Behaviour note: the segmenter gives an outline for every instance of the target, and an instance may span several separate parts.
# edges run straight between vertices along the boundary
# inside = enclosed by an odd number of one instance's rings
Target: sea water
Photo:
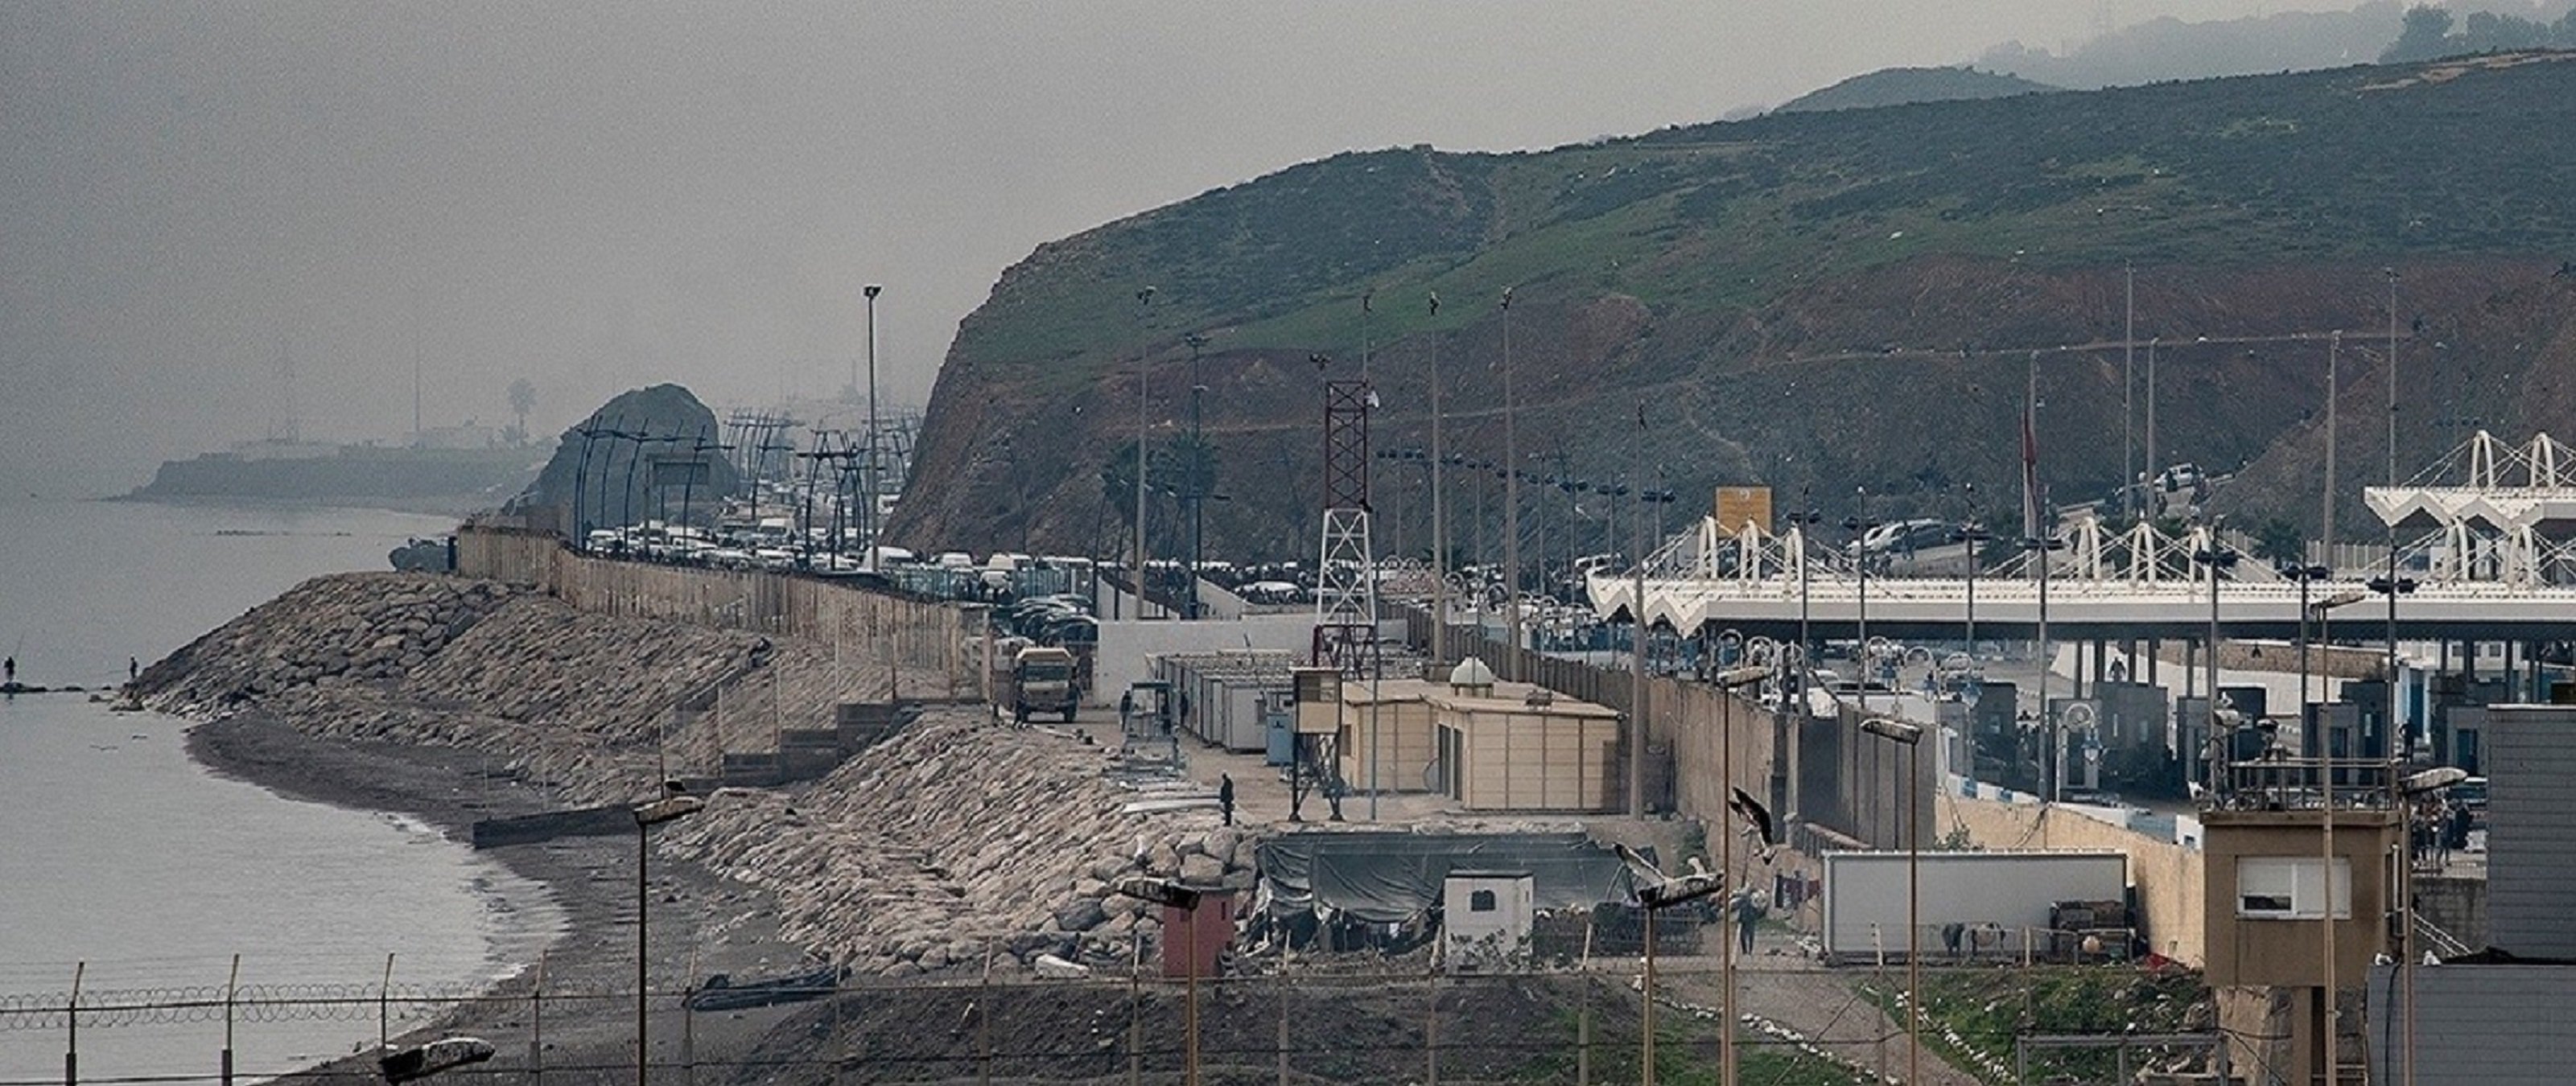
[[[0,1083],[60,1082],[71,1037],[60,1010],[79,971],[84,1008],[77,1039],[81,1081],[215,1075],[226,1034],[221,1006],[103,1009],[221,998],[239,955],[239,985],[247,997],[373,994],[391,957],[395,993],[465,990],[503,977],[561,930],[561,917],[541,888],[412,818],[302,802],[208,772],[184,753],[185,721],[153,714],[117,713],[79,693],[0,700]],[[327,572],[387,568],[386,552],[411,537],[446,530],[448,519],[376,511],[0,500],[0,649],[17,658],[22,683],[105,687],[123,681],[129,656],[146,664],[305,578]],[[274,1074],[374,1044],[380,1027],[375,1007],[360,1003],[248,1006],[234,1015],[235,1069],[246,1078]]]

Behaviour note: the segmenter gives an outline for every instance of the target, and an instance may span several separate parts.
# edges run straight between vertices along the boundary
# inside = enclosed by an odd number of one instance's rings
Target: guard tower
[[[2402,845],[2402,824],[2389,763],[2346,758],[2228,760],[2220,769],[2218,789],[2203,798],[2205,976],[2212,987],[2254,986],[2288,990],[2288,1083],[2340,1086],[2364,1081],[2359,1009],[2367,971],[2376,957],[2391,952],[2388,918],[2393,915],[2393,863]]]

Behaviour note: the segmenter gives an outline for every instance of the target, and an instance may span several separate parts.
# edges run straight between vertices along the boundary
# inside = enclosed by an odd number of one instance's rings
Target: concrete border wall
[[[982,624],[969,606],[901,597],[844,583],[777,573],[666,566],[586,556],[565,549],[554,536],[540,531],[469,524],[456,532],[457,571],[460,575],[534,587],[578,609],[595,613],[675,620],[715,628],[764,632],[826,643],[877,666],[933,671],[946,678],[941,690],[903,689],[899,695],[969,697],[979,694],[973,663]]]
[[[2145,936],[2152,950],[2197,968],[2206,962],[2203,905],[2203,853],[2131,831],[2064,808],[1963,798],[1945,794],[1936,813],[1942,836],[1961,830],[1973,846],[1993,850],[2034,849],[2116,851],[2127,854]]]

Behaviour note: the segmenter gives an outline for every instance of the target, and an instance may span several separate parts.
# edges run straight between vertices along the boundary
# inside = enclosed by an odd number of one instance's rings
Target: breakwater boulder
[[[998,968],[1030,968],[1040,956],[1125,962],[1137,938],[1153,941],[1159,927],[1154,908],[1113,892],[1114,879],[1140,873],[1250,891],[1255,840],[1247,829],[1224,826],[1214,811],[1127,813],[1122,808],[1139,797],[1104,777],[1104,751],[1041,731],[998,728],[981,708],[937,711],[801,791],[725,790],[706,815],[671,829],[670,846],[699,856],[728,875],[769,887],[780,903],[785,934],[833,954],[861,975],[902,976],[956,966],[981,967],[989,952]]]
[[[496,773],[541,788],[564,809],[620,805],[657,792],[660,777],[710,778],[727,754],[779,749],[780,736],[830,726],[838,703],[883,695],[884,666],[867,645],[830,645],[652,618],[583,612],[551,597],[462,578],[387,573],[324,577],[303,585],[207,635],[145,673],[141,686],[156,708],[201,718],[260,711],[311,735],[482,750]],[[1210,810],[1128,812],[1141,795],[1108,777],[1109,751],[1046,730],[1001,728],[983,706],[935,708],[818,779],[781,788],[716,789],[705,812],[655,833],[656,849],[774,891],[784,934],[866,975],[901,976],[953,968],[1029,968],[1042,956],[1114,964],[1157,937],[1157,910],[1113,892],[1114,880],[1136,872],[1249,891],[1255,842]]]
[[[317,684],[396,683],[520,594],[501,584],[421,574],[370,573],[327,576],[310,580],[206,634],[140,673],[135,692],[163,711],[198,717],[220,716],[257,702]]]

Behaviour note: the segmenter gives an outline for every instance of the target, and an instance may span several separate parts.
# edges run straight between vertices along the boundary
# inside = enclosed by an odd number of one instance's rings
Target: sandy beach
[[[500,1049],[490,1064],[450,1074],[455,1081],[527,1074],[538,1066],[530,1044],[542,1030],[543,1075],[549,1082],[635,1082],[636,840],[622,836],[564,838],[485,851],[513,871],[544,885],[565,917],[565,930],[544,956],[545,999],[533,1001],[537,962],[477,1000],[456,1006],[410,1034],[412,1041],[457,1034],[484,1037]],[[311,737],[253,713],[192,727],[190,754],[211,769],[294,797],[351,808],[406,813],[436,825],[456,839],[469,839],[474,821],[560,809],[546,792],[486,773],[491,761],[473,750]],[[720,1065],[745,1057],[789,1008],[680,1014],[677,995],[690,975],[751,977],[793,970],[806,962],[802,948],[777,940],[769,894],[720,879],[693,862],[655,856],[649,884],[653,1078],[721,1080]],[[378,1077],[371,1053],[325,1064],[284,1080],[320,1082]]]

